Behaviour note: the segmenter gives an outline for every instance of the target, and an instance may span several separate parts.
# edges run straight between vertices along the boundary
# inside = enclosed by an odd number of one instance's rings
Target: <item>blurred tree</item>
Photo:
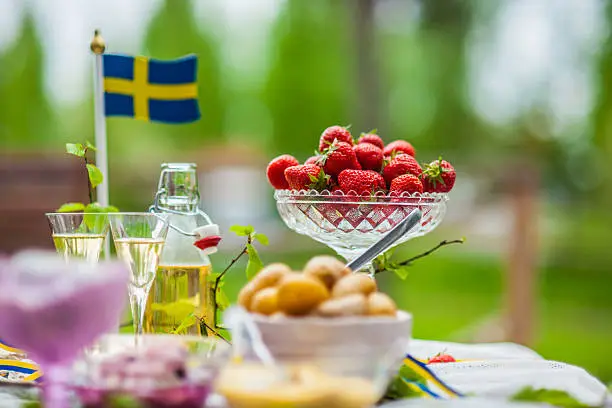
[[[603,158],[607,158],[612,157],[612,35],[609,34],[600,52],[599,70],[599,85],[597,88],[599,92],[597,105],[592,117],[593,121],[594,135],[594,143]],[[612,206],[612,188],[599,188],[596,194],[603,208]],[[600,186],[609,186],[612,179],[612,172],[608,171],[603,171],[599,176],[602,178]],[[612,3],[608,3],[606,10],[606,15],[608,30],[612,25]]]
[[[12,47],[0,56],[0,100],[3,101],[0,111],[0,147],[5,148],[30,148],[48,145],[54,145],[54,140],[57,134],[53,119],[53,113],[45,94],[43,76],[43,54],[42,47],[36,32],[34,20],[29,10],[25,10],[21,28],[21,32]]]
[[[382,59],[387,101],[385,112],[388,116],[389,129],[382,129],[383,136],[389,139],[404,138],[415,141],[420,149],[445,153],[450,150],[468,151],[487,144],[480,143],[485,136],[474,114],[466,94],[467,85],[465,53],[467,38],[474,11],[471,2],[456,0],[423,0],[417,2],[389,2],[381,12],[382,20],[386,21],[379,26],[383,52]]]
[[[354,51],[352,44],[351,14],[349,8],[350,1],[324,0],[313,2],[298,0],[287,0],[273,30],[271,52],[272,60],[264,95],[272,116],[274,153],[292,153],[302,160],[311,155],[317,144],[317,140],[323,129],[334,124],[346,125],[351,124],[358,91],[355,86]],[[354,134],[363,129],[351,128]]]
[[[199,29],[194,17],[192,2],[188,0],[164,0],[157,14],[153,19],[145,40],[146,53],[152,57],[162,59],[172,59],[193,53],[198,56],[198,91],[202,118],[193,124],[181,125],[157,125],[168,138],[177,138],[181,147],[190,146],[200,146],[206,141],[216,140],[222,137],[225,117],[225,113],[220,74],[219,49],[217,42],[212,35]]]

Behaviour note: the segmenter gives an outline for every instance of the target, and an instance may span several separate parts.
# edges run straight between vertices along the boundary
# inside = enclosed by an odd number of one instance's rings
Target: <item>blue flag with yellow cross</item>
[[[132,56],[108,53],[103,55],[104,97],[105,115],[131,117],[141,120],[175,124],[193,122],[200,118],[200,113],[197,96],[197,56],[189,55],[176,60],[163,61],[140,56]]]

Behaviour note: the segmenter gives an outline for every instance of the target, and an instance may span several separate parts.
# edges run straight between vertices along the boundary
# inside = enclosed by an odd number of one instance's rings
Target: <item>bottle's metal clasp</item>
[[[197,207],[195,212],[179,211],[164,207],[160,206],[160,198],[167,192],[162,188],[157,191],[155,195],[153,205],[150,206],[148,210],[151,213],[168,213],[180,215],[201,215],[205,219],[208,224],[213,224],[213,223],[209,216],[205,212],[198,208]],[[193,232],[187,232],[169,223],[169,227],[179,233],[186,236],[193,237],[199,237],[199,235]]]

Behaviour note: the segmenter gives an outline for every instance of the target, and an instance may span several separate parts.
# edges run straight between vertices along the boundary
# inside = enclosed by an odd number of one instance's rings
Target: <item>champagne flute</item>
[[[53,241],[57,252],[63,257],[65,261],[76,258],[83,259],[91,263],[97,263],[107,235],[109,227],[108,218],[106,213],[89,213],[78,212],[74,213],[45,213],[52,232]]]
[[[109,213],[110,226],[114,241],[117,255],[128,267],[131,274],[128,289],[134,325],[135,336],[137,341],[143,333],[143,321],[147,298],[151,288],[159,262],[160,255],[167,235],[169,224],[163,215],[148,213]]]

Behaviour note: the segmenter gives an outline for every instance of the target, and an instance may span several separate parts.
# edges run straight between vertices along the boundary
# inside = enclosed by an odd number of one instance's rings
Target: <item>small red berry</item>
[[[456,362],[455,358],[450,355],[446,354],[439,354],[429,359],[427,364],[442,363],[447,363]]]
[[[415,150],[413,146],[408,142],[404,140],[397,140],[388,144],[383,150],[384,156],[391,156],[395,153],[403,152],[412,156],[415,157]]]
[[[413,157],[407,154],[402,153],[396,156],[383,168],[383,175],[388,185],[390,185],[393,179],[402,175],[407,174],[412,174],[416,176],[420,176],[422,172],[421,166],[419,164]]]
[[[424,189],[427,192],[448,193],[453,187],[456,180],[456,172],[452,165],[448,162],[441,159],[436,160],[427,165],[421,177]]]
[[[384,149],[384,143],[380,136],[375,133],[375,130],[374,130],[367,133],[362,133],[358,141],[359,144],[365,143],[369,143],[374,145],[380,148],[380,149]]]
[[[333,144],[334,140],[338,140],[340,142],[344,142],[353,145],[353,141],[352,136],[347,127],[337,126],[331,126],[324,130],[320,138],[319,147],[319,151],[322,152],[328,148]]]
[[[298,160],[294,157],[290,155],[282,155],[273,159],[268,165],[266,171],[267,177],[271,185],[276,189],[288,189],[289,185],[286,180],[284,173],[285,169],[289,167],[298,165],[299,164]]]
[[[400,194],[406,192],[411,194],[416,193],[423,193],[423,186],[421,182],[418,177],[412,174],[405,174],[400,176],[393,179],[390,186],[390,193]]]
[[[342,171],[338,177],[338,183],[341,190],[346,194],[351,192],[355,192],[358,194],[373,194],[380,190],[384,190],[386,186],[383,177],[377,172],[369,170],[356,170],[348,169],[343,171]]]
[[[314,189],[318,191],[322,191],[328,186],[329,176],[326,175],[321,167],[314,165],[298,165],[296,166],[289,167],[285,170],[284,174],[290,188],[296,190],[305,190]]]
[[[380,171],[383,163],[383,157],[382,150],[378,147],[372,144],[368,143],[361,143],[352,147],[361,166],[365,170],[369,170]]]
[[[344,169],[352,169],[361,170],[361,166],[358,161],[355,153],[351,145],[347,143],[335,141],[332,145],[325,149],[318,163],[323,166],[325,173],[336,178]]]

